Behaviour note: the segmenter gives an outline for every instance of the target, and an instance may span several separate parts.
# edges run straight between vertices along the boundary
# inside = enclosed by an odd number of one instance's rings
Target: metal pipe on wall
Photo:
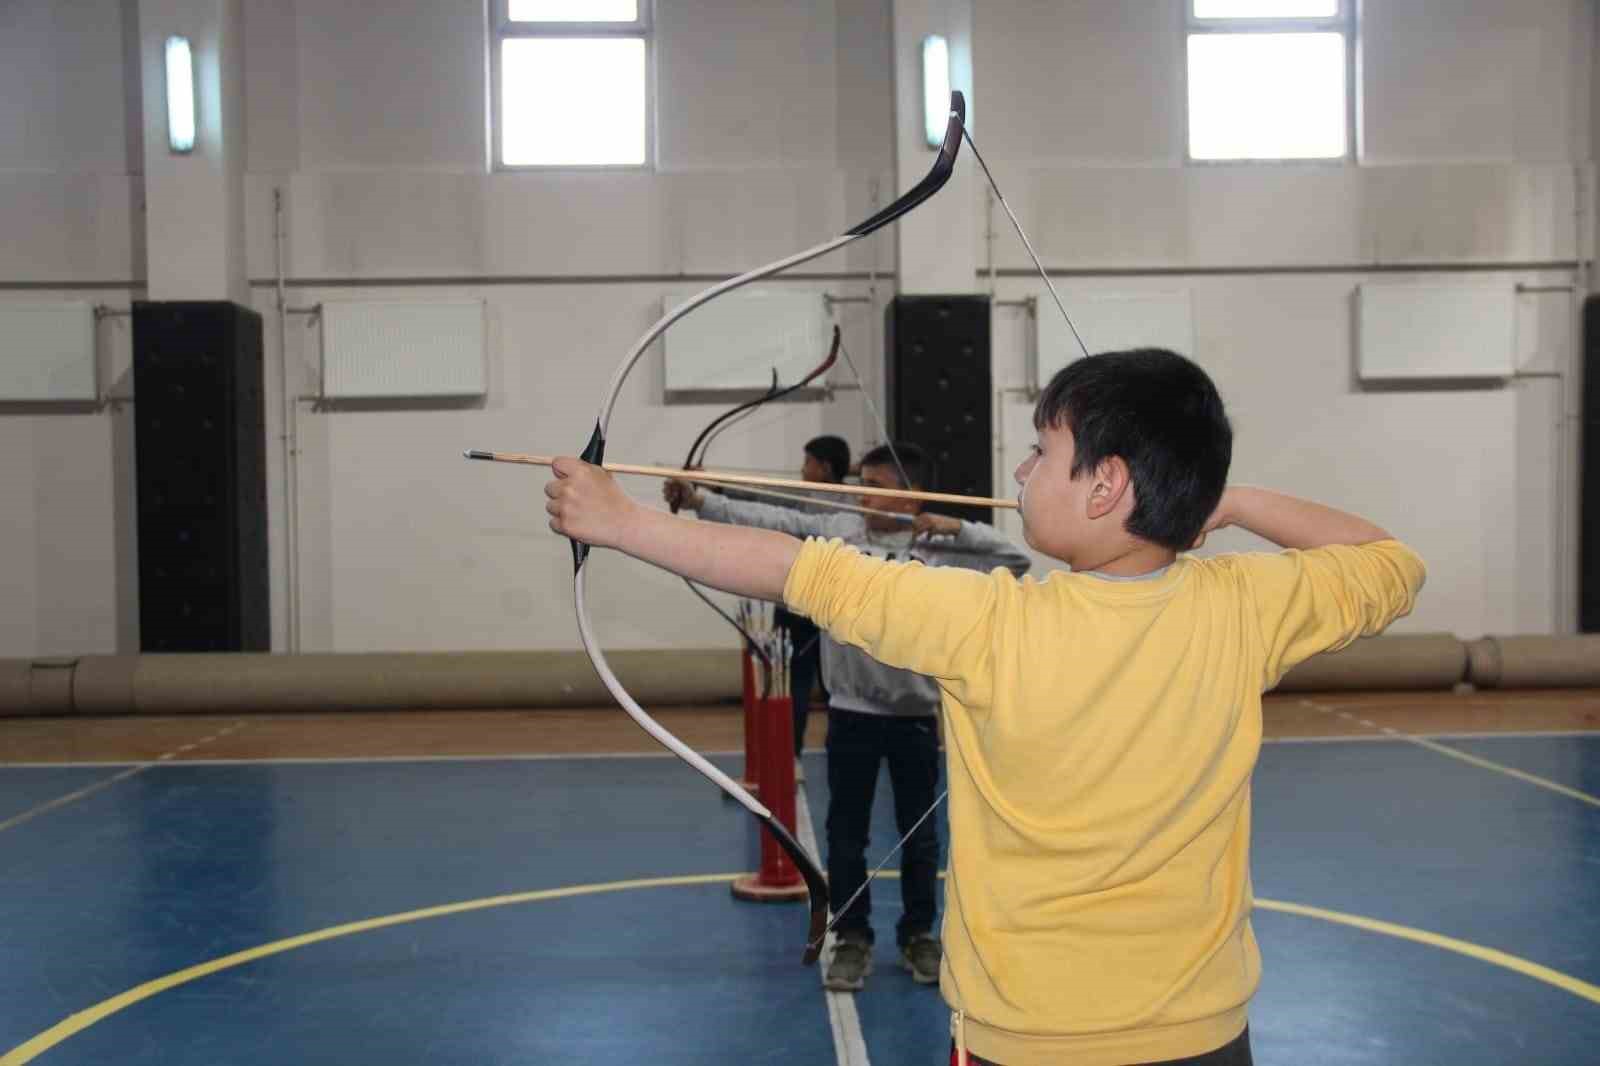
[[[283,194],[281,187],[274,189],[274,230],[277,332],[283,426],[281,435],[284,471],[285,521],[284,539],[286,651],[293,653],[300,651],[300,625],[298,547],[298,436],[297,427],[298,401],[292,386],[286,338],[289,312],[285,295],[284,228]]]

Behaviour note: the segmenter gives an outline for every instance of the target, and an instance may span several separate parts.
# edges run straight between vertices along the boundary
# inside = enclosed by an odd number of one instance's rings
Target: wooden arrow
[[[683,480],[702,484],[748,486],[850,496],[907,499],[978,507],[1016,509],[1019,505],[1015,500],[913,490],[813,482],[762,476],[700,470],[689,472],[674,468],[608,462],[602,465],[610,473]],[[463,454],[470,459],[550,467],[556,457],[524,454],[470,450]]]

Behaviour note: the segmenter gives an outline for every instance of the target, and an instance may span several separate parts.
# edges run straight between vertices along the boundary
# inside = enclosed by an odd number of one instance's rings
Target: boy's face
[[[860,477],[863,486],[874,488],[904,489],[895,467],[869,464],[861,466]],[[861,499],[862,506],[878,510],[902,514],[915,515],[921,508],[921,501],[893,497],[866,496]],[[868,529],[883,532],[908,529],[910,524],[897,519],[875,515],[869,515],[864,517]]]
[[[1075,455],[1075,445],[1070,429],[1064,426],[1043,428],[1038,431],[1036,444],[1028,457],[1015,469],[1014,478],[1021,488],[1019,499],[1025,539],[1029,546],[1078,568],[1075,556],[1080,555],[1095,531],[1090,526],[1091,503],[1090,496],[1096,479],[1094,470],[1087,470],[1075,478],[1071,473]]]
[[[802,461],[801,474],[802,479],[809,482],[824,483],[833,481],[832,472],[830,467],[810,453],[805,453]]]

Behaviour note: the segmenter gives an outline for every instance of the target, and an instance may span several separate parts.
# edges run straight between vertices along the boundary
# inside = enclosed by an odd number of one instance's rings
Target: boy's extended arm
[[[803,542],[791,536],[769,530],[695,522],[643,506],[626,495],[609,474],[599,468],[566,456],[554,462],[555,477],[545,487],[551,530],[597,547],[609,547],[698,582],[735,594],[781,602],[786,579]]]
[[[1310,549],[1334,545],[1359,545],[1392,538],[1390,533],[1363,518],[1318,503],[1255,487],[1239,486],[1227,488],[1209,527],[1236,526],[1247,530],[1283,548]]]
[[[860,530],[862,523],[858,517],[838,511],[811,513],[788,507],[750,500],[731,499],[725,496],[707,495],[696,508],[701,519],[710,522],[748,526],[780,532],[802,539],[812,536],[826,537],[847,537]]]

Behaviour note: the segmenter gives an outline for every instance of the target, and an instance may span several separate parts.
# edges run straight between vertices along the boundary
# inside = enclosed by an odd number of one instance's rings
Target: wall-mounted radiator
[[[1515,373],[1515,294],[1511,284],[1362,283],[1357,289],[1358,344],[1356,369],[1362,381],[1397,382],[1436,379],[1507,379]]]
[[[432,301],[335,301],[322,303],[322,397],[328,400],[483,396],[487,392],[486,307],[483,300],[440,300]]]
[[[95,402],[99,397],[93,306],[85,301],[34,305],[0,305],[0,402]]]

